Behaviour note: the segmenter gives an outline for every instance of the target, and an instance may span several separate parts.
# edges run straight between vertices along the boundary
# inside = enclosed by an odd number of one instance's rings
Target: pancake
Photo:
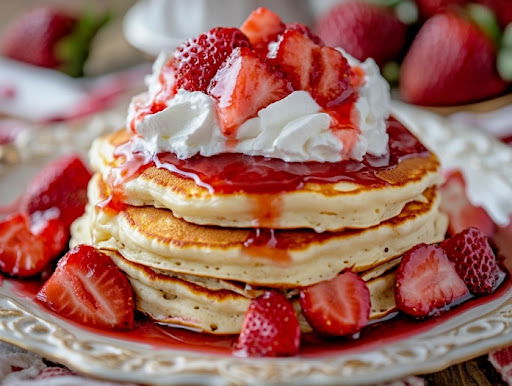
[[[308,285],[332,278],[345,269],[361,272],[366,271],[392,260],[419,243],[433,243],[442,241],[447,227],[447,217],[438,211],[440,198],[436,188],[429,188],[422,194],[422,200],[408,203],[399,215],[371,228],[338,232],[326,232],[319,234],[311,230],[256,230],[199,226],[174,217],[171,211],[157,208],[129,206],[116,213],[93,205],[106,197],[105,186],[98,174],[94,176],[89,187],[89,204],[86,215],[86,227],[90,230],[92,243],[101,248],[120,252],[127,260],[166,272],[173,272],[211,278],[241,281],[252,285],[291,288]]]
[[[397,216],[408,202],[418,200],[426,189],[440,183],[442,179],[439,173],[440,163],[434,154],[428,152],[403,158],[396,167],[377,172],[380,184],[364,184],[347,181],[332,183],[308,182],[293,190],[274,193],[248,193],[243,191],[223,192],[212,191],[195,180],[172,172],[164,168],[149,167],[122,184],[125,203],[137,206],[150,206],[170,209],[175,216],[195,224],[242,228],[252,227],[282,229],[306,228],[314,229],[318,232],[340,230],[344,228],[355,228],[362,229],[370,227]],[[94,143],[90,152],[90,160],[93,168],[107,180],[114,167],[124,166],[125,157],[114,157],[116,147],[125,143],[130,139],[130,134],[124,130],[99,138]]]
[[[159,323],[181,326],[213,334],[239,334],[244,317],[251,300],[263,294],[263,289],[253,288],[243,283],[160,271],[129,261],[115,251],[103,250],[127,276],[135,292],[136,308]],[[381,319],[395,310],[393,286],[394,282],[394,273],[388,263],[362,275],[369,288],[372,306],[370,316],[371,321]],[[74,223],[72,245],[91,243],[86,217]],[[297,300],[298,289],[287,290],[287,296],[293,300],[298,313],[302,332],[310,332],[311,328],[300,312],[300,307]]]

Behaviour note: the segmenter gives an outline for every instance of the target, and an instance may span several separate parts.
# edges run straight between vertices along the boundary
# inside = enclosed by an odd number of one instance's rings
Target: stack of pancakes
[[[361,275],[370,289],[372,306],[370,318],[376,320],[394,311],[394,270],[404,252],[418,244],[440,242],[444,237],[448,220],[439,211],[440,196],[437,187],[441,180],[438,159],[431,153],[404,158],[396,167],[379,172],[386,183],[378,186],[348,182],[326,183],[306,183],[299,189],[273,194],[239,192],[219,193],[205,187],[195,179],[171,172],[167,168],[151,166],[125,181],[122,186],[124,205],[115,210],[99,204],[112,198],[112,185],[107,183],[114,169],[127,162],[126,157],[115,157],[115,149],[130,139],[130,134],[123,130],[96,140],[90,152],[91,163],[96,173],[89,186],[89,203],[85,215],[72,226],[73,244],[83,243],[92,244],[105,251],[128,277],[135,291],[137,308],[157,322],[188,327],[215,334],[235,334],[240,332],[244,316],[251,300],[270,288],[284,291],[291,300],[298,300],[300,288],[333,278],[346,269]],[[255,207],[262,207],[263,201],[270,209],[279,202],[278,216],[255,216]],[[306,321],[300,316],[303,331],[311,330]]]

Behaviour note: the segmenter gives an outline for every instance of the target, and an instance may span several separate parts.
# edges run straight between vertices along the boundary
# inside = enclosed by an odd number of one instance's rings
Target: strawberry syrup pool
[[[303,334],[299,356],[306,358],[319,358],[334,355],[341,355],[369,351],[387,344],[391,344],[412,338],[440,326],[458,316],[465,315],[468,320],[473,320],[493,310],[485,309],[485,305],[496,302],[495,308],[511,299],[512,293],[512,281],[507,274],[497,289],[493,294],[483,297],[475,297],[445,312],[424,320],[416,320],[399,313],[393,314],[379,322],[374,323],[364,328],[357,337],[322,337],[312,333]],[[96,335],[120,340],[127,342],[150,345],[153,349],[169,349],[208,354],[225,355],[230,356],[238,336],[217,336],[205,334],[184,329],[158,325],[141,315],[137,315],[135,329],[128,331],[114,331],[95,329],[66,320],[67,322]],[[1,285],[7,282],[13,285],[13,291],[17,297],[36,303],[46,313],[64,319],[38,303],[35,299],[35,295],[43,283],[39,281],[27,281],[3,279]]]

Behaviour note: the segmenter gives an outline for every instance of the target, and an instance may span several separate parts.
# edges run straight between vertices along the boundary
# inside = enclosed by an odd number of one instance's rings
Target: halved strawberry
[[[361,330],[368,323],[371,306],[369,289],[364,281],[355,273],[347,271],[328,281],[321,282],[314,285],[303,288],[300,294],[300,302],[304,316],[315,331],[324,334],[339,336],[354,334]]]
[[[40,272],[50,260],[45,252],[45,244],[42,238],[39,237],[31,232],[27,216],[21,214],[17,214],[8,218],[0,223],[0,270],[7,274],[20,277],[27,277],[32,276]]]
[[[44,223],[38,230],[34,230],[34,219],[31,220],[32,223],[31,228],[32,232],[37,235],[43,240],[45,248],[45,254],[51,259],[55,258],[66,249],[70,235],[70,230],[64,226],[64,224],[57,218],[51,218],[47,219],[43,219]]]
[[[250,49],[245,47],[235,49],[215,76],[209,89],[209,94],[216,98],[218,102],[218,114],[225,136],[232,136],[236,128],[248,119],[256,115],[259,110],[278,100],[282,99],[291,92],[291,86],[279,73],[273,70],[265,63]]]
[[[36,298],[58,314],[83,324],[94,327],[112,329],[128,329],[134,327],[134,309],[133,292],[128,280],[107,255],[90,246],[80,245],[69,251],[59,262],[55,271],[38,293]]]
[[[405,253],[397,271],[395,287],[395,300],[398,309],[405,313],[414,317],[421,318],[436,314],[454,304],[462,301],[470,294],[467,286],[459,276],[443,249],[436,245],[420,244]]]
[[[91,174],[76,153],[58,158],[41,170],[31,182],[28,187],[22,198],[21,205],[21,210],[29,214],[54,208],[60,210],[59,219],[63,224],[67,229],[74,220],[83,214],[85,206],[87,202],[87,187]]]
[[[28,277],[41,273],[51,260],[58,256],[61,251],[66,247],[69,236],[69,231],[58,219],[53,217],[54,213],[40,214],[30,219],[26,214],[13,214],[0,223],[0,271],[13,276],[22,277]]]
[[[261,357],[292,356],[297,354],[300,343],[300,328],[297,317],[292,304],[286,298],[282,293],[274,291],[266,291],[263,295],[251,301],[250,305],[246,314],[236,347],[235,355],[247,357]]]
[[[211,80],[214,76],[221,65],[236,47],[251,47],[248,39],[238,28],[233,28],[217,27],[192,39],[190,39],[178,46],[174,54],[175,61],[172,63],[175,67],[176,84],[175,85],[176,89],[185,89],[191,91],[201,91],[205,92]]]
[[[268,44],[274,40],[286,27],[278,15],[266,8],[260,7],[251,13],[242,25],[240,29],[248,38],[254,48],[263,52],[266,53]]]
[[[449,217],[449,225],[448,232],[451,234],[456,234],[470,227],[475,227],[481,230],[486,236],[490,237],[494,234],[495,228],[495,224],[483,208],[475,206],[468,200],[466,192],[466,186],[464,178],[460,171],[453,171],[446,176],[446,181],[441,188],[442,198],[441,207],[441,211],[445,212]]]
[[[315,59],[314,55],[317,45],[309,38],[298,31],[294,30],[286,30],[279,38],[276,44],[268,54],[269,62],[285,74],[291,82],[295,90],[310,90],[312,87],[314,64]]]
[[[463,280],[473,294],[478,295],[486,295],[493,292],[497,281],[499,272],[496,257],[490,245],[487,237],[477,228],[469,228],[454,235],[442,243],[441,246],[445,251],[448,257],[453,263],[458,274]]]

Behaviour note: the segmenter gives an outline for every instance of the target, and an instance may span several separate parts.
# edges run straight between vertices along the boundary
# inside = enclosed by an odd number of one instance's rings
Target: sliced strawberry
[[[340,52],[333,48],[320,46],[316,44],[307,36],[296,30],[286,30],[279,38],[268,55],[269,61],[289,78],[295,90],[302,90],[309,91],[318,103],[325,107],[333,107],[345,100],[351,94],[351,69],[346,59]]]
[[[45,252],[45,247],[43,239],[33,234],[30,230],[28,218],[24,215],[18,214],[8,218],[0,223],[0,270],[7,274],[20,277],[27,277],[32,276],[40,272],[48,262]]]
[[[67,229],[74,220],[84,213],[85,204],[87,203],[87,185],[92,175],[77,155],[72,154],[59,158],[48,165],[38,173],[29,185],[22,199],[21,207],[23,211],[29,214],[54,208],[60,210],[59,219]]]
[[[316,80],[313,91],[313,96],[318,103],[325,107],[333,107],[338,105],[346,99],[351,94],[352,90],[350,86],[351,80],[351,69],[345,57],[336,49],[329,47],[322,47],[317,49],[317,59],[319,64],[315,78]]]
[[[414,317],[421,318],[433,315],[463,300],[469,295],[469,291],[463,280],[459,276],[443,249],[435,245],[420,244],[405,253],[397,271],[395,287],[395,300],[398,309],[405,313]]]
[[[218,113],[223,129],[223,133],[227,136],[232,136],[237,127],[248,119],[256,115],[259,110],[278,100],[282,99],[291,92],[291,87],[287,81],[281,77],[279,73],[273,70],[256,55],[253,51],[246,47],[235,49],[213,79],[209,92],[218,102]]]
[[[94,327],[112,329],[128,329],[134,327],[134,305],[132,289],[128,280],[107,255],[90,246],[80,245],[69,251],[59,262],[55,271],[38,293],[36,298],[58,314],[83,324]]]
[[[174,65],[175,65],[176,89],[185,89],[191,91],[201,91],[205,92],[211,80],[214,76],[221,65],[236,47],[251,47],[248,39],[238,28],[230,28],[218,27],[185,42],[177,47],[174,55],[175,59]]]
[[[473,228],[469,228],[454,235],[442,243],[441,246],[445,251],[448,257],[453,263],[458,274],[463,280],[473,295],[486,295],[493,292],[497,281],[499,272],[496,257],[489,243],[488,239],[479,229]]]
[[[65,248],[69,237],[69,232],[58,219],[52,218],[49,219],[41,217],[36,225],[30,225],[28,217],[24,214],[16,214],[0,222],[0,270],[7,274],[19,277],[26,277],[33,276],[40,273],[48,264],[53,259]]]
[[[268,56],[270,63],[284,73],[290,80],[295,90],[310,90],[312,86],[315,55],[314,55],[317,45],[310,39],[299,31],[293,30],[286,30],[279,38],[276,44],[269,53]]]
[[[292,305],[283,294],[275,291],[268,291],[259,297],[251,301],[249,308],[245,316],[242,328],[236,347],[235,354],[240,356],[249,357],[263,357],[292,356],[297,354],[300,343],[300,328],[296,314]]]
[[[37,226],[37,230],[34,224],[34,220],[32,217],[31,224],[32,222],[31,229],[32,233],[39,236],[43,241],[45,248],[45,254],[50,260],[56,257],[66,249],[70,235],[70,230],[64,226],[64,224],[57,218],[43,219],[43,224]]]
[[[347,271],[328,281],[321,282],[305,288],[301,290],[300,297],[300,302],[304,316],[315,331],[324,334],[339,336],[354,334],[361,330],[368,323],[371,306],[369,289],[364,281],[355,273]]]
[[[316,44],[320,45],[324,45],[322,40],[319,36],[312,32],[312,30],[307,26],[303,24],[294,22],[296,23],[287,23],[286,26],[286,30],[294,30],[299,32],[310,39],[311,40]]]
[[[475,227],[481,230],[486,236],[490,237],[494,234],[495,228],[495,224],[483,208],[475,206],[468,200],[466,192],[466,186],[463,175],[458,171],[450,172],[446,177],[446,181],[441,188],[442,195],[441,210],[449,216],[449,225],[448,232],[451,234],[456,234],[470,227]]]
[[[254,48],[265,53],[267,50],[268,43],[273,42],[276,38],[286,27],[278,15],[266,8],[260,7],[252,12],[242,25],[240,29],[248,38]]]

